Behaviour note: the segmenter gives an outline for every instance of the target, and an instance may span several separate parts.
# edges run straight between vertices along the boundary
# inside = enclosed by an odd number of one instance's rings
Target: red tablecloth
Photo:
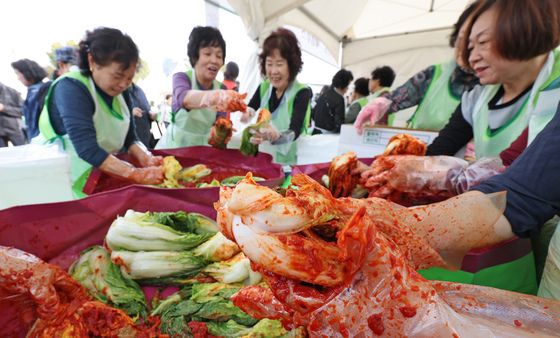
[[[20,206],[0,210],[0,245],[14,247],[30,253],[50,263],[57,264],[66,270],[77,257],[81,251],[93,245],[102,244],[111,223],[119,215],[123,215],[129,209],[140,211],[179,211],[198,212],[212,218],[217,216],[212,203],[216,201],[214,194],[203,193],[198,189],[165,189],[134,185],[93,195],[83,199],[65,202]],[[0,295],[0,337],[13,337],[24,336],[28,329],[22,326],[15,311],[3,302]]]
[[[226,173],[232,175],[244,175],[249,171],[253,172],[253,176],[259,176],[266,179],[259,183],[271,187],[281,185],[285,177],[281,166],[272,162],[272,156],[265,153],[259,153],[256,157],[242,155],[237,149],[228,149],[222,150],[211,147],[202,146],[190,147],[171,149],[153,150],[153,155],[168,156],[174,156],[184,168],[198,164],[206,164],[215,174]],[[126,181],[103,174],[99,169],[95,168],[90,175],[83,190],[86,194],[90,195],[131,185],[131,182]],[[184,188],[206,191],[210,191],[217,198],[219,189],[215,187],[207,188]],[[118,157],[133,163],[127,154],[120,154]]]

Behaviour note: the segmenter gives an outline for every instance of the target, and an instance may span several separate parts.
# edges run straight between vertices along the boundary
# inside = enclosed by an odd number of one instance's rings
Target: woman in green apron
[[[286,29],[280,28],[273,32],[264,40],[262,52],[259,56],[261,72],[266,78],[258,87],[249,104],[250,109],[267,108],[273,116],[269,127],[261,129],[255,133],[251,139],[252,143],[260,145],[258,150],[272,154],[276,163],[292,165],[297,163],[297,148],[296,139],[302,134],[306,135],[310,120],[310,102],[312,93],[309,87],[298,82],[296,76],[301,71],[302,63],[301,53],[297,39],[293,33]]]
[[[242,97],[235,91],[226,89],[224,85],[216,80],[218,72],[224,63],[226,52],[226,44],[219,30],[213,27],[195,27],[189,36],[188,49],[188,56],[192,69],[185,72],[180,72],[173,75],[173,94],[171,122],[165,133],[157,144],[155,149],[173,148],[206,145],[216,118],[221,115],[225,116],[227,112],[231,111],[230,107],[246,107]]]
[[[117,29],[107,28],[98,28],[88,33],[80,43],[80,71],[67,73],[53,82],[49,90],[44,107],[39,120],[40,138],[49,142],[60,142],[62,146],[70,155],[73,190],[76,197],[83,197],[82,189],[93,166],[108,174],[141,184],[157,184],[163,181],[162,157],[152,156],[138,140],[135,133],[127,89],[131,83],[139,61],[139,53],[137,47],[131,38]],[[125,151],[141,165],[140,169],[113,156],[121,151]]]
[[[354,89],[351,98],[351,103],[347,110],[346,110],[344,123],[353,123],[355,120],[360,110],[368,103],[369,87],[369,80],[363,77],[361,77],[354,81]]]
[[[379,192],[378,197],[386,196],[395,190],[408,192],[433,191],[459,193],[503,170],[502,161],[498,159],[488,159],[499,155],[515,141],[514,146],[519,143],[518,137],[528,129],[524,149],[551,119],[560,101],[560,53],[554,49],[560,42],[560,30],[553,14],[560,13],[560,3],[556,1],[527,2],[520,6],[514,6],[506,0],[487,0],[481,2],[473,16],[465,58],[476,73],[482,85],[463,95],[462,102],[448,124],[428,148],[427,155],[453,155],[474,136],[476,155],[484,158],[470,166],[458,159],[444,156],[405,156],[385,159],[394,163],[390,170],[368,178],[367,186]],[[497,280],[502,280],[505,284],[498,287],[531,293],[536,291],[535,265],[528,255],[511,263],[510,268],[500,270],[501,279],[496,275],[488,274],[493,279],[485,282],[491,286]],[[366,171],[362,175],[366,178],[373,171]],[[530,236],[526,234],[515,233],[521,236]],[[526,264],[517,264],[522,260]]]
[[[556,215],[560,215],[560,187],[556,184],[560,170],[560,158],[558,154],[560,150],[560,104],[555,112],[549,114],[549,123],[536,126],[537,134],[534,138],[529,137],[528,141],[530,145],[503,174],[492,177],[473,189],[488,193],[507,190],[507,206],[504,214],[508,220],[514,233],[521,237],[526,237],[543,231],[545,222]],[[560,233],[557,226],[548,249],[548,255],[538,293],[539,296],[560,300]]]
[[[384,124],[393,125],[393,121],[397,112],[411,107],[417,106],[416,110],[407,122],[407,128],[439,131],[444,127],[460,102],[462,94],[468,91],[477,83],[477,79],[461,60],[463,38],[469,17],[477,7],[477,2],[472,2],[461,15],[455,25],[449,41],[455,52],[455,59],[443,63],[430,66],[415,75],[402,85],[390,92],[384,93],[370,102],[359,114],[354,124],[358,134],[362,134],[364,126],[368,124]]]

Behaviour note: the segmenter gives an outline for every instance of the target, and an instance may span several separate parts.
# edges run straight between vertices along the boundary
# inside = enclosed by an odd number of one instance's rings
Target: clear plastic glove
[[[483,158],[464,168],[453,168],[449,170],[447,177],[447,181],[451,192],[457,195],[466,192],[483,181],[491,177],[501,173],[506,169],[500,158]]]
[[[220,149],[226,149],[229,142],[233,134],[237,130],[233,126],[232,121],[224,117],[219,117],[211,128],[208,143],[214,147]]]
[[[235,91],[231,90],[213,90],[211,91],[201,91],[201,96],[200,107],[205,108],[210,107],[215,109],[221,112],[232,112],[237,111],[246,112],[247,106],[244,100],[246,99],[247,93],[241,94]]]
[[[359,134],[361,135],[365,126],[375,124],[386,112],[392,102],[392,101],[383,97],[378,97],[371,102],[362,109],[359,113],[354,124],[354,126]]]
[[[448,172],[453,169],[456,170],[461,170],[467,167],[468,163],[461,159],[455,157],[445,156],[429,156],[398,155],[396,156],[384,156],[380,157],[373,162],[370,170],[362,172],[361,177],[364,184],[371,192],[370,196],[385,198],[395,191],[410,193],[435,193],[445,191],[449,191],[451,186],[448,179]]]
[[[243,123],[247,123],[256,115],[256,111],[252,108],[251,107],[247,107],[245,112],[240,112],[242,113],[240,119],[241,122]]]
[[[275,129],[272,125],[267,125],[269,126],[262,127],[257,130],[250,130],[249,132],[254,135],[250,138],[250,142],[253,144],[260,144],[266,141],[273,143],[280,137],[280,132]]]
[[[137,168],[126,162],[119,159],[112,155],[109,155],[99,168],[103,172],[111,176],[127,180],[135,183],[142,184],[156,185],[162,183],[164,178],[164,171],[162,166],[152,166],[141,168]]]
[[[155,156],[149,151],[147,149],[142,143],[138,142],[129,147],[128,153],[137,160],[141,167],[146,167],[161,166],[163,163],[163,156]]]

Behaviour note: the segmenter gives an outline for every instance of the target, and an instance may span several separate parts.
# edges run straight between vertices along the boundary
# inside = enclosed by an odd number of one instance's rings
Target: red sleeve
[[[502,161],[505,166],[509,166],[524,151],[527,146],[528,142],[528,129],[527,127],[514,142],[506,149],[502,151],[499,155]]]

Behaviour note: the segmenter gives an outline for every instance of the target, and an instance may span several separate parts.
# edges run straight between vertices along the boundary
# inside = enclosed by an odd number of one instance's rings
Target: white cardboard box
[[[23,145],[23,146],[0,148],[0,209],[7,208],[12,206],[64,201],[73,199],[71,184],[69,156],[54,144],[49,146],[34,144]]]
[[[395,135],[400,134],[409,134],[429,145],[437,136],[439,132],[418,130],[405,128],[400,128],[385,126],[376,126],[365,128],[363,134],[359,135],[353,125],[342,125],[337,153],[342,154],[351,151],[355,152],[360,157],[372,157],[381,154],[387,145],[390,138]]]

